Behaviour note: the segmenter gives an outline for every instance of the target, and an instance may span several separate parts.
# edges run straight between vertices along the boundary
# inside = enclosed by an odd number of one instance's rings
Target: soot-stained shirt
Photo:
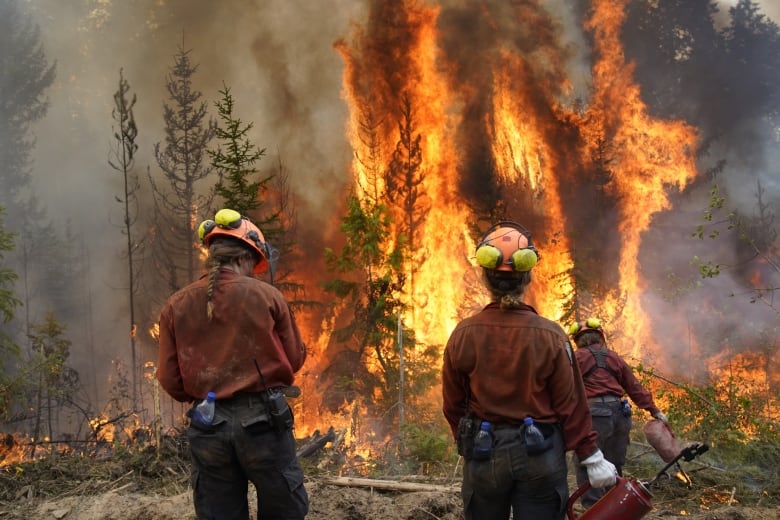
[[[206,313],[208,277],[203,277],[173,294],[163,307],[160,317],[159,349],[157,377],[162,387],[176,400],[186,402],[202,399],[210,391],[214,391],[219,399],[229,398],[239,392],[257,392],[269,388],[291,385],[306,358],[306,348],[293,314],[280,291],[266,282],[247,276],[240,275],[228,269],[221,269],[213,290],[213,318],[209,320]]]

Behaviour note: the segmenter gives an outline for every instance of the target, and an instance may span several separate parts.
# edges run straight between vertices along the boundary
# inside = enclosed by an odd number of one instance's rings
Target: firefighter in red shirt
[[[306,350],[293,315],[281,292],[272,285],[254,277],[268,269],[275,252],[254,224],[234,210],[222,209],[213,219],[200,223],[198,234],[208,249],[207,274],[173,294],[164,305],[160,317],[158,379],[162,387],[175,399],[182,402],[198,402],[210,392],[216,393],[215,415],[210,423],[203,424],[190,412],[191,421],[187,433],[191,453],[194,505],[198,519],[247,520],[249,516],[247,493],[250,480],[257,491],[258,516],[264,520],[301,520],[307,515],[309,502],[296,452],[292,413],[283,394],[305,362]]]
[[[615,351],[608,349],[605,334],[598,318],[589,318],[584,322],[571,324],[569,332],[577,347],[575,354],[581,371],[592,417],[593,429],[598,432],[598,444],[606,459],[613,463],[621,476],[630,439],[630,432],[632,425],[630,404],[624,395],[628,396],[638,408],[644,409],[655,418],[667,423],[667,418],[655,404],[652,395],[639,382],[628,365]],[[590,508],[609,489],[593,486],[582,495],[581,502],[584,507]],[[587,481],[587,474],[578,465],[577,482],[580,487]]]
[[[476,314],[460,322],[452,332],[445,348],[442,370],[443,412],[450,425],[460,453],[465,459],[461,492],[466,520],[503,519],[530,520],[563,518],[568,497],[566,450],[575,450],[594,488],[612,485],[617,477],[614,466],[604,458],[597,445],[581,377],[567,335],[558,324],[538,315],[534,308],[523,302],[523,295],[539,257],[528,231],[515,222],[503,221],[494,225],[483,235],[476,249],[476,261],[483,269],[483,279],[493,301]],[[525,418],[532,418],[545,437],[541,450],[532,450],[525,440]],[[487,450],[474,451],[475,433],[485,421],[493,439]]]

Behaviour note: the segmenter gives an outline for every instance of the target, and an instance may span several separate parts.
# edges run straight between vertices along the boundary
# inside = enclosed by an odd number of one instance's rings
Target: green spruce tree
[[[219,143],[216,149],[207,151],[211,159],[211,164],[218,175],[218,180],[214,188],[220,206],[233,209],[244,215],[255,216],[255,211],[262,206],[261,193],[267,189],[267,185],[273,176],[266,176],[261,179],[256,165],[265,154],[265,149],[257,148],[249,139],[249,133],[253,127],[252,122],[244,124],[234,113],[235,103],[229,87],[225,86],[219,91],[221,99],[215,103],[219,120],[216,129],[216,137]]]

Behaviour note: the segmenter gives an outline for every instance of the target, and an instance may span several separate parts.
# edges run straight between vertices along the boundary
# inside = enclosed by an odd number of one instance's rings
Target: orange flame
[[[589,124],[583,130],[591,136],[583,153],[593,154],[598,135],[602,133],[611,138],[619,151],[614,163],[615,175],[607,187],[621,200],[619,226],[622,247],[619,260],[619,292],[630,295],[623,309],[613,308],[613,328],[628,327],[634,337],[650,338],[648,318],[642,308],[640,296],[646,288],[640,276],[638,262],[642,233],[647,230],[654,215],[670,207],[667,190],[671,188],[681,189],[696,176],[694,151],[696,147],[696,131],[684,122],[659,120],[650,116],[637,85],[632,79],[633,65],[625,62],[620,41],[620,29],[625,16],[626,1],[599,0],[595,1],[591,17],[586,26],[595,35],[595,50],[601,58],[593,67],[593,83],[595,91],[588,113]],[[629,353],[642,358],[638,343],[634,343]],[[660,352],[659,345],[651,345],[653,351]]]

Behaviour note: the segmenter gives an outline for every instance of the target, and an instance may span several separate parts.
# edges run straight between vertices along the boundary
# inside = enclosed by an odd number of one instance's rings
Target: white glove
[[[592,488],[601,488],[615,485],[617,472],[615,465],[605,459],[601,450],[598,450],[580,463],[586,467],[589,482]]]
[[[660,411],[653,415],[653,417],[663,422],[668,424],[668,417],[663,413]]]

